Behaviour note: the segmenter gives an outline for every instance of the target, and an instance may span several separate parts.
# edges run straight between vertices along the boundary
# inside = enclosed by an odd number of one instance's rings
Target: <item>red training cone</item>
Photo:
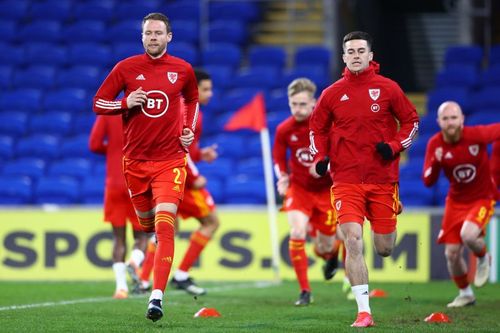
[[[369,296],[372,298],[384,298],[388,296],[387,292],[381,289],[374,289],[370,292]]]
[[[204,307],[194,314],[195,319],[197,317],[219,317],[222,315],[214,308],[206,308]]]
[[[438,323],[451,323],[451,321],[449,317],[445,314],[440,312],[431,313],[431,314],[423,320],[426,322],[430,322],[429,323],[433,322]]]

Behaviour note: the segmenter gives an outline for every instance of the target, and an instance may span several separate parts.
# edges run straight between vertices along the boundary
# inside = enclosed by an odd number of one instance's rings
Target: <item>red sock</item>
[[[463,275],[459,276],[452,276],[452,278],[459,289],[463,289],[467,287],[469,284],[467,273]]]
[[[289,239],[289,253],[290,259],[295,271],[301,290],[310,291],[310,287],[307,272],[308,274],[308,258],[306,254],[305,247],[305,240],[295,239]]]
[[[145,218],[138,217],[139,224],[140,224],[144,232],[154,232],[155,230],[155,220],[153,217]]]
[[[174,255],[174,240],[175,230],[174,225],[175,215],[172,213],[164,211],[156,212],[155,221],[155,225],[157,241],[157,249],[154,257],[153,278],[153,289],[159,289],[163,291],[165,290],[171,269]]]
[[[210,238],[204,235],[198,231],[192,233],[189,246],[181,263],[178,269],[187,272],[191,268],[210,239]]]
[[[154,243],[150,242],[149,241],[146,253],[145,258],[142,264],[140,279],[143,281],[149,281],[152,269],[153,269],[154,261],[154,257],[156,250],[156,246]]]
[[[478,253],[474,253],[476,257],[481,258],[485,256],[487,251],[486,244]]]

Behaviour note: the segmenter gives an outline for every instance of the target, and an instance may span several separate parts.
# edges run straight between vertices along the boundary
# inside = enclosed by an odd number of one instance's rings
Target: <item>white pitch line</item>
[[[115,300],[110,296],[108,297],[101,297],[80,299],[64,301],[39,303],[20,305],[15,305],[0,307],[0,311],[19,310],[35,308],[77,304],[90,303],[106,302]],[[261,288],[265,288],[277,285],[277,283],[273,282],[264,282],[245,283],[241,284],[228,285],[221,287],[217,287],[207,288],[207,291],[212,292],[222,292],[235,290],[240,289]],[[169,291],[166,295],[179,294],[185,293],[184,291],[178,290],[173,291]],[[128,298],[141,298],[147,295],[132,295]],[[172,304],[171,300],[167,304]]]

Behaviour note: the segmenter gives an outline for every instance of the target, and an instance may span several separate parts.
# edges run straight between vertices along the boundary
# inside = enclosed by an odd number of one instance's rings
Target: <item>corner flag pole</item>
[[[267,204],[268,219],[270,231],[272,254],[272,261],[271,263],[274,274],[274,278],[277,282],[281,281],[280,271],[279,267],[280,261],[280,257],[278,235],[277,222],[276,199],[274,190],[273,177],[271,152],[271,148],[269,131],[267,127],[260,130],[260,134],[262,150],[263,162],[265,181]]]

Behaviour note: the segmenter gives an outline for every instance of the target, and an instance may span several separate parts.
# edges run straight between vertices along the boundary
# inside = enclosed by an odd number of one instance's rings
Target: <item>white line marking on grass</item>
[[[64,301],[39,303],[20,305],[15,305],[0,307],[0,311],[19,310],[35,308],[77,304],[106,302],[115,300],[110,296],[108,297],[100,297],[80,299]],[[207,291],[212,292],[222,292],[236,290],[241,289],[262,288],[266,288],[277,285],[279,283],[262,281],[260,282],[246,283],[234,284],[230,284],[225,286],[208,288],[207,287]],[[184,291],[180,290],[175,290],[167,292],[167,296],[185,293]],[[142,298],[146,296],[146,294],[142,295],[130,295],[129,299],[130,298]],[[172,302],[170,301],[167,303],[172,304]]]

